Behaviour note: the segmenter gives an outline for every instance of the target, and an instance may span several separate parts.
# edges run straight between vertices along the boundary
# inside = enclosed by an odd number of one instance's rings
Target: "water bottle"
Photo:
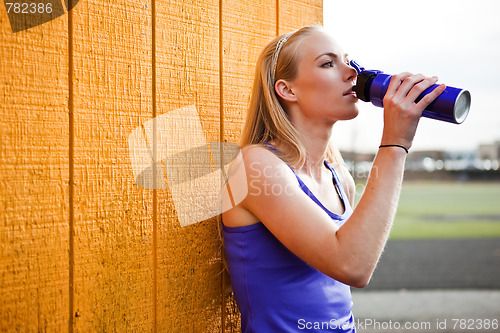
[[[469,112],[471,100],[471,96],[469,91],[463,89],[447,86],[445,90],[431,103],[430,103],[423,112],[421,116],[452,123],[459,124],[465,120]],[[383,99],[388,88],[392,76],[384,73],[378,70],[366,70],[354,61],[350,61],[350,65],[358,72],[357,82],[353,89],[356,93],[358,98],[363,101],[369,102],[378,107],[383,107]],[[435,89],[438,85],[434,84],[423,92],[416,100],[416,102],[420,101],[423,97]]]

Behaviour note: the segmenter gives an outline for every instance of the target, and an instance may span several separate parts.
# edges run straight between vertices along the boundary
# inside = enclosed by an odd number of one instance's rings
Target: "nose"
[[[358,73],[354,67],[347,63],[345,65],[345,72],[344,77],[346,81],[355,81],[358,75]]]

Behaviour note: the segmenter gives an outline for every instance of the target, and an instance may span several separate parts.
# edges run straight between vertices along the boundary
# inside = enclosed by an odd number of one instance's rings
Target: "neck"
[[[293,124],[300,136],[305,147],[306,153],[306,158],[304,166],[299,171],[312,175],[316,175],[324,170],[324,162],[332,133],[333,123],[328,123],[324,121],[309,119],[300,116],[301,119],[292,119]]]

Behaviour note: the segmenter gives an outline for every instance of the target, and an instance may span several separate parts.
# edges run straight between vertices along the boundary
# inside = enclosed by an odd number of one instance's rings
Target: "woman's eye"
[[[333,62],[331,61],[329,61],[325,63],[321,66],[324,67],[331,67],[333,66]]]

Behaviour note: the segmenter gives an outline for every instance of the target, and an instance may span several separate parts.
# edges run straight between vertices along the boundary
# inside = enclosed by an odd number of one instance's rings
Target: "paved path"
[[[500,237],[491,239],[457,239],[435,240],[405,240],[389,241],[367,290],[431,289],[500,289]]]
[[[500,315],[500,239],[452,239],[450,240],[410,240],[390,241],[368,287],[361,290],[353,288],[353,312],[355,316],[359,333],[433,332],[439,333],[454,332],[472,332],[481,333],[500,332]],[[485,328],[489,323],[490,329]]]
[[[356,319],[358,333],[379,332],[391,333],[402,332],[434,332],[438,333],[453,332],[469,332],[484,333],[500,332],[500,290],[437,290],[383,291],[359,291],[353,290],[353,312]],[[490,329],[484,329],[489,325]]]

